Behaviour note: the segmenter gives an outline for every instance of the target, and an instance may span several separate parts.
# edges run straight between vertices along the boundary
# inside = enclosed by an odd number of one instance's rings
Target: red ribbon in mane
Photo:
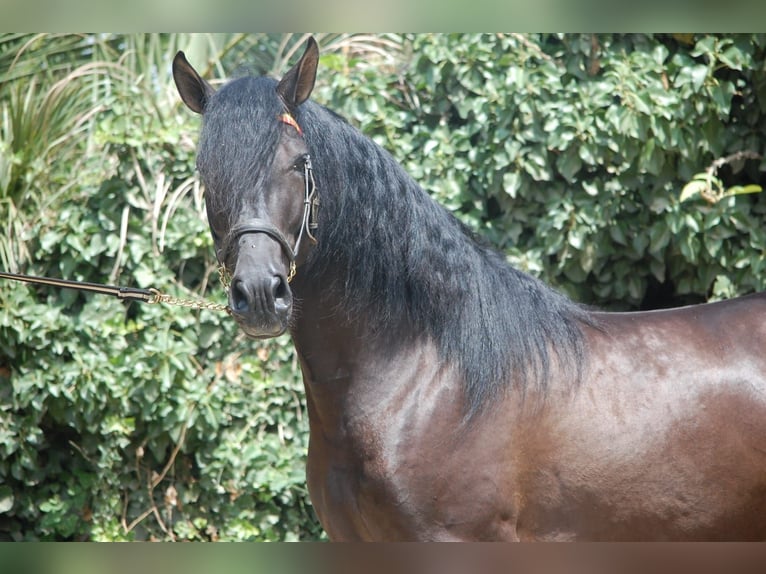
[[[289,112],[285,112],[278,117],[280,121],[293,127],[296,129],[299,135],[303,136],[303,132],[301,128],[297,122]]]

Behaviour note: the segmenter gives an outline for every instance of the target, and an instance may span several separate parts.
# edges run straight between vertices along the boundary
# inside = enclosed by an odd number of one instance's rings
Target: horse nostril
[[[280,276],[273,276],[272,279],[272,292],[274,295],[275,300],[282,300],[286,298],[288,294],[287,286],[285,280]]]
[[[242,313],[248,310],[249,306],[249,299],[247,290],[245,284],[242,280],[236,280],[231,286],[231,304],[234,311]]]
[[[284,315],[289,313],[291,306],[291,294],[285,278],[281,276],[276,276],[272,278],[272,292],[274,296],[274,306],[277,313]]]

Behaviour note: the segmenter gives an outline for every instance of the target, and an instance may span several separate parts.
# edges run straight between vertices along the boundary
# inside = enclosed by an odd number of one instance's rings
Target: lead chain
[[[151,289],[155,296],[148,303],[153,304],[160,303],[192,309],[202,309],[216,311],[224,311],[230,314],[230,309],[228,305],[214,303],[202,300],[180,298],[164,294],[155,289]]]
[[[156,289],[150,289],[154,297],[147,302],[153,304],[161,303],[181,307],[200,310],[202,309],[216,311],[224,311],[231,315],[231,308],[227,305],[214,303],[199,299],[189,299],[176,297],[164,294]],[[219,279],[227,293],[230,285],[230,276],[223,264],[218,267]]]
[[[231,276],[224,264],[220,264],[218,268],[219,279],[221,284],[226,292],[228,292],[231,284]]]

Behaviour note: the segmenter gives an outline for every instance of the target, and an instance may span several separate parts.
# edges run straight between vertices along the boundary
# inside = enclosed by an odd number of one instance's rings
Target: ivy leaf
[[[13,492],[10,487],[4,485],[0,487],[0,514],[8,512],[13,508],[14,502],[14,497]]]
[[[556,166],[559,172],[568,182],[572,183],[582,166],[582,161],[576,147],[573,146],[566,150],[556,161]]]
[[[732,70],[742,70],[745,61],[745,57],[740,49],[735,46],[731,46],[719,54],[719,60]]]
[[[679,200],[680,202],[684,202],[700,194],[701,194],[709,189],[709,185],[707,182],[700,180],[692,180],[683,187]]]

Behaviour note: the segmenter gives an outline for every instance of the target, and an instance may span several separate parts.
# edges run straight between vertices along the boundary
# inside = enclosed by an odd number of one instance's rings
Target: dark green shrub
[[[284,540],[321,537],[306,496],[304,465],[307,437],[302,386],[288,339],[261,345],[243,339],[225,313],[123,303],[115,299],[4,283],[0,295],[0,538],[31,540],[93,539]],[[193,184],[195,124],[190,116],[168,122],[146,114],[145,106],[114,98],[90,135],[100,152],[64,195],[36,217],[29,217],[28,244],[31,253],[28,273],[145,287],[157,286],[176,296],[222,298],[198,187]]]
[[[392,151],[437,199],[507,252],[513,262],[563,289],[580,301],[605,307],[632,308],[727,297],[763,288],[766,241],[763,223],[766,197],[759,195],[731,197],[711,206],[698,198],[682,203],[678,199],[685,184],[717,160],[745,150],[757,158],[727,164],[718,172],[728,186],[766,182],[762,128],[766,111],[765,35],[699,36],[591,35],[478,35],[413,36],[411,63],[398,69],[380,70],[360,64],[346,77],[334,75],[323,97]]]

